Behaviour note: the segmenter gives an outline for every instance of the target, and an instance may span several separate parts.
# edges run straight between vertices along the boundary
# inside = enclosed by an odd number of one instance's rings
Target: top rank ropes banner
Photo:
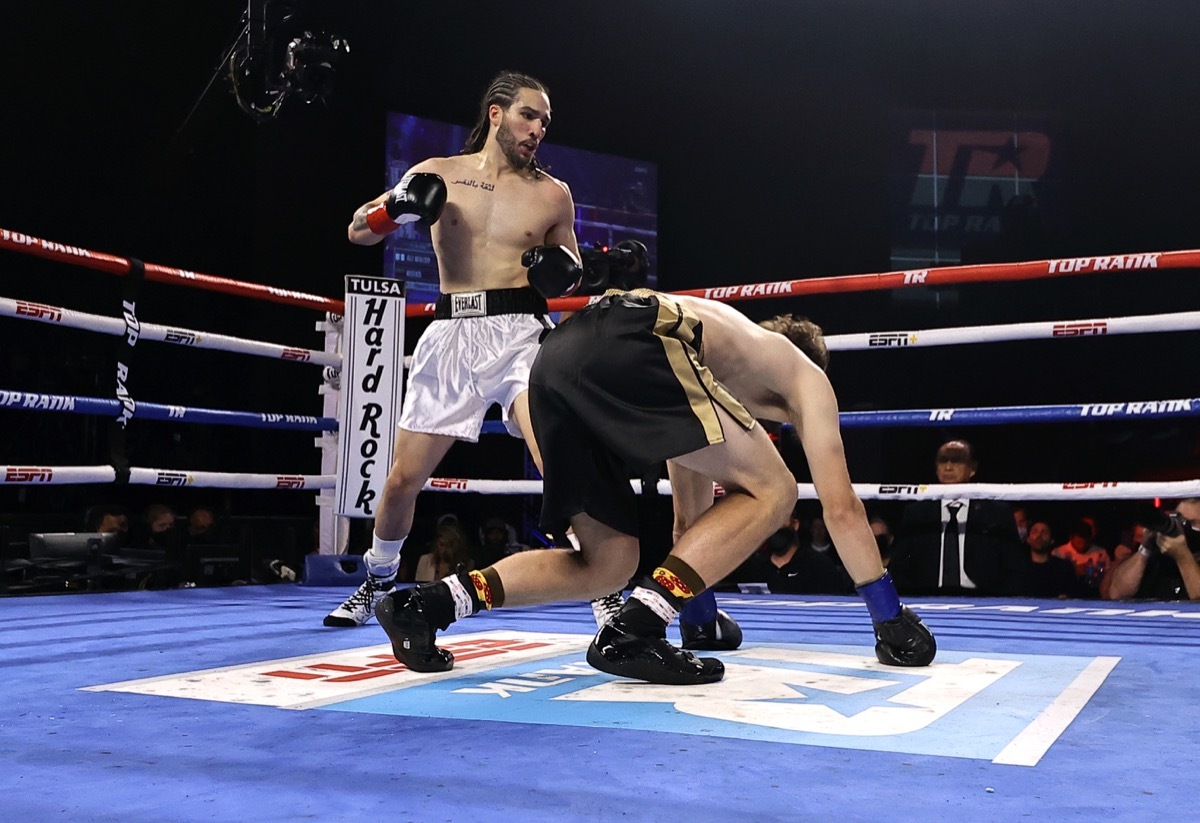
[[[403,281],[349,274],[346,280],[343,369],[339,414],[341,425],[339,437],[339,456],[335,497],[337,514],[352,517],[374,518],[393,451],[396,424],[399,417],[403,371],[405,297]]]

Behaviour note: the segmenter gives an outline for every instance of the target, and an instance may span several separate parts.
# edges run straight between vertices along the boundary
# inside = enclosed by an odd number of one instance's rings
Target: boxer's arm
[[[369,246],[377,244],[383,240],[386,235],[376,234],[371,231],[367,222],[367,214],[382,205],[388,196],[388,191],[365,203],[356,210],[348,227],[348,238],[351,243],[358,245]]]
[[[865,508],[852,489],[840,432],[837,399],[826,375],[781,335],[766,334],[757,361],[768,365],[772,372],[770,384],[779,387],[788,407],[789,417],[800,439],[823,512],[823,517],[839,556],[857,586],[879,578],[884,571],[875,539],[866,517]]]
[[[439,166],[431,159],[414,165],[402,178],[396,187],[365,203],[356,210],[348,227],[348,239],[352,244],[369,246],[380,243],[388,233],[400,224],[395,219],[402,212],[412,220],[420,219],[424,225],[429,225],[436,221],[446,200],[446,185],[437,174]],[[417,180],[411,195],[404,191],[415,176]],[[411,205],[407,207],[402,204],[406,199]],[[395,211],[389,222],[389,211]]]
[[[759,352],[760,361],[769,371],[767,385],[778,386],[803,447],[831,539],[870,614],[875,635],[877,659],[888,666],[924,666],[934,661],[937,641],[918,615],[901,603],[893,583],[884,568],[863,504],[852,488],[842,443],[836,397],[825,373],[781,335],[767,334]]]
[[[546,234],[543,245],[556,246],[561,245],[570,250],[576,258],[580,257],[577,239],[574,230],[574,221],[575,217],[573,200],[568,186],[560,181],[552,180],[555,186],[555,194],[554,199],[556,222]]]

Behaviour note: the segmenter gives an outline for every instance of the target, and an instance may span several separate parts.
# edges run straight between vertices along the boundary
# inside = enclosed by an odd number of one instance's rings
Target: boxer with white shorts
[[[481,100],[480,115],[461,155],[426,159],[411,168],[396,188],[364,204],[355,213],[347,234],[353,244],[372,245],[404,223],[417,221],[429,226],[439,268],[440,297],[434,320],[417,343],[388,476],[377,508],[372,546],[365,556],[369,576],[359,589],[325,618],[325,626],[354,627],[368,622],[378,599],[393,588],[402,546],[412,526],[417,495],[455,440],[477,441],[486,409],[494,402],[501,406],[508,432],[525,439],[536,464],[541,465],[529,418],[527,384],[540,333],[547,327],[545,300],[532,289],[522,255],[532,247],[550,244],[578,258],[573,200],[568,187],[545,172],[535,156],[552,118],[547,88],[539,80],[506,71],[494,78]]]

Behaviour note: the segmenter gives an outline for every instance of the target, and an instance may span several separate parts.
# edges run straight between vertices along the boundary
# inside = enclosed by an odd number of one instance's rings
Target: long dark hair
[[[462,153],[467,154],[477,153],[483,149],[489,132],[490,121],[488,115],[489,106],[496,104],[506,111],[513,104],[520,89],[527,88],[537,90],[549,96],[549,89],[544,83],[528,75],[510,71],[501,71],[491,82],[481,100],[479,117],[464,146]],[[537,174],[545,169],[534,155],[529,166]]]

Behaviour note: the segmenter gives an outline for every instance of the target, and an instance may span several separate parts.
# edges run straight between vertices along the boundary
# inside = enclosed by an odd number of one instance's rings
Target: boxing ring
[[[40,820],[347,820],[369,812],[407,820],[656,820],[679,813],[696,820],[931,820],[965,813],[982,820],[1186,818],[1198,740],[1191,699],[1200,604],[938,598],[910,602],[939,638],[939,658],[929,669],[896,670],[875,663],[867,609],[857,598],[719,595],[718,602],[746,631],[743,648],[723,655],[729,674],[722,683],[691,689],[619,681],[589,668],[582,658],[595,623],[585,603],[500,610],[454,624],[444,638],[459,662],[452,672],[418,675],[397,664],[374,623],[361,630],[325,630],[320,620],[347,592],[339,587],[278,585],[4,599],[2,683],[9,698],[0,714],[4,818]],[[55,244],[0,229],[0,247],[117,273],[318,310],[325,347],[308,349],[151,325],[133,312],[107,318],[0,296],[0,314],[141,341],[221,347],[237,353],[311,363],[322,368],[322,416],[190,408],[132,398],[49,395],[0,386],[0,406],[8,413],[69,413],[309,432],[322,455],[320,475],[263,475],[127,465],[115,451],[112,466],[4,466],[4,484],[115,483],[319,491],[323,552],[341,549],[328,493],[335,487],[341,301],[245,284]],[[1166,252],[792,281],[683,292],[719,299],[737,299],[1199,266],[1200,252]],[[1133,402],[843,413],[843,426],[1013,425],[1032,422],[1190,417],[1200,414],[1200,399],[1148,397]],[[830,351],[1197,329],[1200,311],[1164,315],[829,336]],[[865,500],[912,500],[949,494],[1012,500],[1141,499],[1199,495],[1200,481],[927,485],[903,482],[855,486]],[[435,477],[427,490],[536,495],[541,482]],[[409,318],[430,313],[427,304],[406,307]],[[577,308],[584,301],[567,298],[551,308]]]

